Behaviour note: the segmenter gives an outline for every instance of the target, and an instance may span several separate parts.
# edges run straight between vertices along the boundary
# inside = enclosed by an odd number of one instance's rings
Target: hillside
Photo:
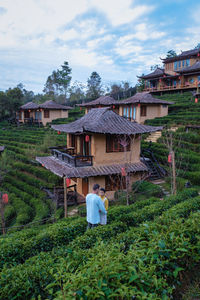
[[[64,136],[50,130],[42,128],[14,128],[6,124],[2,124],[0,130],[0,145],[6,145],[7,149],[4,163],[9,162],[2,186],[5,190],[9,191],[11,202],[6,209],[6,221],[8,227],[12,227],[11,232],[4,237],[0,237],[0,299],[133,299],[156,300],[183,299],[181,287],[187,274],[196,273],[199,267],[200,251],[200,206],[199,185],[200,166],[199,145],[200,134],[199,130],[185,131],[185,125],[200,124],[200,119],[197,112],[200,108],[200,104],[195,104],[191,94],[162,95],[162,99],[171,100],[176,103],[171,107],[169,116],[146,122],[155,125],[181,126],[173,135],[174,147],[176,154],[178,177],[178,192],[176,196],[171,196],[160,199],[159,192],[151,195],[147,189],[147,197],[141,197],[134,203],[129,206],[121,205],[110,207],[108,215],[108,225],[87,231],[85,217],[71,217],[67,219],[62,219],[53,224],[40,225],[36,223],[30,228],[15,232],[15,226],[43,220],[54,215],[54,208],[40,188],[45,185],[50,187],[59,179],[43,168],[34,164],[34,158],[37,153],[44,154],[51,142],[57,145],[64,143]],[[167,157],[169,152],[165,142],[165,130],[159,141],[151,146],[158,160],[169,171]],[[184,189],[185,181],[189,179],[194,188]],[[142,141],[143,148],[149,147],[149,143]],[[197,290],[194,296],[198,297],[200,293]],[[58,211],[58,215],[63,213]]]
[[[58,135],[55,131],[48,128],[24,125],[17,127],[17,126],[3,121],[0,125],[0,145],[4,145],[6,149],[1,157],[1,169],[3,169],[3,179],[0,183],[1,190],[8,192],[9,196],[9,203],[5,209],[5,218],[7,230],[14,230],[22,228],[22,226],[30,223],[37,224],[41,221],[42,223],[55,217],[59,218],[63,216],[63,208],[60,209],[55,212],[55,208],[50,199],[48,199],[47,195],[42,189],[43,187],[52,188],[60,183],[60,178],[47,170],[36,163],[35,158],[38,154],[40,156],[50,154],[49,147],[52,146],[66,145],[66,137],[63,133]],[[83,113],[76,109],[75,109],[70,111],[68,119],[56,120],[56,123],[70,122],[78,118]]]
[[[175,153],[177,170],[178,181],[183,186],[185,181],[189,180],[192,183],[190,184],[199,186],[200,180],[200,129],[190,128],[187,130],[186,126],[200,126],[200,103],[195,103],[194,98],[191,93],[185,93],[181,94],[171,94],[158,97],[175,103],[169,107],[169,115],[165,117],[147,121],[146,124],[158,126],[163,125],[167,129],[172,127],[176,129],[176,131],[172,132],[172,142]],[[164,130],[161,138],[157,142],[152,144],[152,149],[156,157],[161,164],[169,171],[169,165],[167,159],[169,152],[167,145],[169,142],[169,135],[167,130]],[[148,143],[144,142],[142,144],[143,150],[149,147]]]

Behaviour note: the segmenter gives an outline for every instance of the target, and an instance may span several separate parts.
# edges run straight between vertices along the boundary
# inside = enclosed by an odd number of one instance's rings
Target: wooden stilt
[[[64,215],[66,219],[68,214],[67,209],[67,187],[66,182],[66,178],[65,175],[63,179],[64,181]]]

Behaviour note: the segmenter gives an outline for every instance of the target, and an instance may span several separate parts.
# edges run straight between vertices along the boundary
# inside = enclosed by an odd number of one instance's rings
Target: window
[[[168,106],[165,104],[163,104],[162,107],[165,108]]]
[[[181,61],[178,62],[178,67],[181,68]]]
[[[174,62],[174,70],[177,70],[178,68],[178,63],[176,62]]]
[[[120,190],[126,189],[126,177],[124,177],[119,174],[120,175],[115,175],[105,176],[105,188],[107,191]]]
[[[44,118],[49,118],[49,110],[44,110]]]
[[[186,59],[186,66],[189,66],[190,64],[190,59]]]
[[[143,105],[142,107],[141,105],[141,109],[140,114],[142,116],[146,116],[147,114],[147,107]]]
[[[176,87],[177,83],[175,79],[173,82],[174,87]]]
[[[130,110],[130,118],[133,119],[133,107],[131,105]]]
[[[129,107],[127,107],[127,112],[126,117],[129,118]]]
[[[186,66],[185,65],[185,61],[183,59],[182,63],[182,67]]]
[[[194,83],[194,79],[192,78],[190,78],[189,81],[190,83]]]
[[[130,151],[130,138],[128,137],[125,139],[122,135],[121,137],[116,135],[112,135],[108,134],[110,135],[106,135],[106,151],[107,153],[112,152],[119,152]],[[124,146],[121,144],[126,142],[127,143],[126,150]]]
[[[136,107],[134,107],[133,114],[133,118],[135,121],[136,115]]]
[[[123,109],[123,116],[126,117],[126,110],[127,110],[125,106]]]

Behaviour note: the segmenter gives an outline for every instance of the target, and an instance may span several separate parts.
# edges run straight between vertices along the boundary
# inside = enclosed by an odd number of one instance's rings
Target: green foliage
[[[94,72],[93,71],[88,79],[87,84],[87,95],[86,95],[90,100],[94,100],[101,96],[102,94],[102,89],[101,78],[99,74],[95,71]]]
[[[150,197],[161,197],[163,196],[163,192],[160,186],[157,185],[150,182],[144,181],[138,181],[134,183],[133,182],[132,188],[133,192],[134,190],[136,194],[138,193],[142,193],[147,196]]]

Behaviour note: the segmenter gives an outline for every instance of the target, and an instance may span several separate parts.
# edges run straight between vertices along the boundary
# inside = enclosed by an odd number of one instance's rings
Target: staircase
[[[142,150],[140,160],[146,165],[148,169],[150,174],[149,179],[151,180],[155,180],[160,179],[167,175],[167,173],[165,169],[161,167],[159,163],[154,155],[153,151],[150,149],[144,149],[146,150]]]
[[[152,133],[144,140],[147,142],[157,142],[157,140],[161,137],[162,133],[162,131],[157,131]]]
[[[145,157],[141,159],[141,160],[147,167],[150,173],[150,175],[149,179],[152,180],[156,180],[162,178],[162,177],[158,171],[158,170],[154,164],[151,160],[151,159]]]

